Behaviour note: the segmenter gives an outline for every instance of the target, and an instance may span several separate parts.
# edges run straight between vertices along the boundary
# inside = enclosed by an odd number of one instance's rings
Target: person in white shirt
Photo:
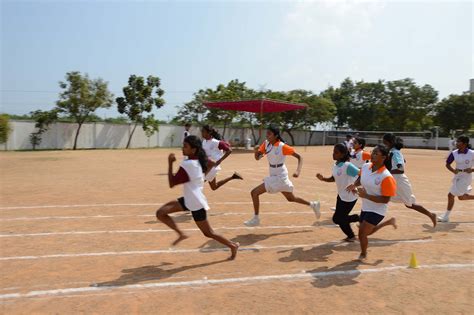
[[[207,212],[209,208],[206,197],[203,193],[204,175],[208,168],[208,164],[213,164],[208,159],[205,152],[202,148],[201,140],[197,137],[192,135],[184,139],[182,150],[183,154],[188,158],[183,160],[177,173],[173,175],[173,164],[176,160],[175,154],[170,154],[168,158],[168,181],[171,188],[179,184],[183,184],[183,188],[184,196],[173,201],[167,203],[158,209],[156,213],[157,219],[178,233],[178,238],[172,243],[173,247],[188,237],[178,227],[169,214],[182,211],[190,211],[197,226],[205,236],[213,239],[230,248],[231,252],[230,260],[235,259],[240,244],[232,242],[220,235],[214,232],[207,219]]]
[[[186,123],[184,127],[185,127],[185,130],[183,132],[182,143],[186,137],[190,135],[191,135],[189,129],[190,131],[191,125],[191,123]]]
[[[201,131],[203,139],[202,141],[202,145],[208,157],[214,161],[215,161],[215,165],[209,170],[204,179],[209,183],[211,190],[216,190],[228,182],[236,179],[243,180],[243,177],[239,173],[235,172],[230,176],[222,180],[217,181],[217,175],[221,168],[221,164],[232,152],[232,150],[227,142],[220,139],[222,138],[218,132],[213,128],[208,125],[203,126]]]
[[[389,150],[389,158],[387,161],[386,165],[393,176],[397,183],[397,195],[391,199],[392,202],[403,203],[407,208],[412,209],[428,217],[431,221],[434,227],[436,227],[437,221],[436,214],[428,210],[423,206],[417,202],[412,190],[412,186],[408,178],[405,173],[405,160],[400,150],[403,148],[403,140],[391,133],[388,133],[383,136],[383,143]]]
[[[348,149],[350,153],[353,148],[353,136],[349,134],[347,135],[346,136],[346,141],[345,139],[344,143]]]
[[[356,239],[355,235],[350,225],[353,222],[359,222],[359,215],[357,214],[349,215],[358,200],[357,196],[351,192],[347,192],[346,189],[349,185],[354,183],[357,178],[359,173],[359,169],[349,161],[350,157],[348,149],[344,144],[341,143],[334,146],[332,157],[335,162],[333,168],[331,177],[325,177],[319,173],[316,176],[319,180],[327,182],[336,182],[337,189],[338,193],[335,212],[332,219],[335,224],[338,224],[341,229],[346,235],[345,242],[354,242]]]
[[[293,190],[293,185],[288,176],[288,170],[285,164],[286,156],[290,155],[294,157],[298,160],[298,165],[293,177],[299,177],[302,166],[302,158],[299,154],[295,152],[295,149],[285,143],[282,138],[278,127],[272,125],[267,128],[266,139],[255,151],[254,156],[256,160],[260,160],[263,156],[267,156],[269,167],[270,176],[264,178],[264,182],[253,189],[251,193],[254,209],[254,215],[252,219],[244,222],[245,226],[256,226],[260,224],[259,209],[259,196],[267,192],[271,194],[282,193],[289,202],[294,202],[306,205],[311,207],[315,214],[318,220],[320,217],[320,205],[319,201],[307,201],[294,195]]]
[[[450,153],[446,161],[446,168],[454,174],[452,185],[448,194],[448,201],[447,210],[444,215],[438,217],[438,221],[443,222],[449,222],[449,216],[454,206],[456,195],[460,201],[467,200],[474,200],[474,195],[469,194],[472,190],[472,175],[474,163],[474,150],[470,149],[469,137],[465,136],[459,136],[456,142],[457,149]],[[450,165],[454,162],[456,162],[456,167],[455,169]]]
[[[372,152],[371,157],[371,163],[364,164],[360,172],[360,176],[355,183],[348,186],[346,191],[351,191],[358,194],[362,201],[362,208],[360,216],[360,223],[358,235],[361,249],[359,260],[363,262],[367,261],[368,236],[373,234],[385,226],[391,225],[397,229],[396,219],[392,218],[382,223],[388,209],[388,205],[390,198],[396,195],[397,186],[395,180],[391,174],[386,168],[384,164],[388,158],[389,152],[385,146],[381,145],[377,145]],[[362,186],[362,188],[357,188],[357,186]]]
[[[370,159],[370,152],[368,152],[364,150],[366,143],[365,139],[356,137],[358,138],[354,138],[353,143],[353,150],[351,151],[350,162],[360,169],[361,168],[363,164],[367,163]]]

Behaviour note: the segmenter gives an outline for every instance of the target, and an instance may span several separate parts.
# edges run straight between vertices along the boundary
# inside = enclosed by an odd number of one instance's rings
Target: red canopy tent
[[[226,110],[243,111],[256,113],[260,113],[260,120],[262,121],[263,113],[267,113],[282,112],[287,111],[304,109],[308,106],[305,104],[292,103],[278,100],[266,99],[249,99],[251,100],[228,101],[224,101],[204,102],[205,105],[210,108],[214,108]],[[260,127],[260,137],[262,130],[262,124]]]

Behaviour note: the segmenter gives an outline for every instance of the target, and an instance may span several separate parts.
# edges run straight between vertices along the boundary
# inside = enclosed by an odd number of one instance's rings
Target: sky
[[[368,81],[413,78],[418,85],[431,84],[439,93],[440,99],[452,94],[459,94],[469,89],[469,79],[474,78],[473,1],[194,1],[45,1],[1,0],[1,44],[0,113],[25,114],[37,109],[48,110],[53,108],[60,92],[59,83],[69,71],[78,71],[109,82],[109,89],[118,97],[131,74],[144,76],[153,75],[160,77],[165,94],[166,105],[154,112],[159,119],[168,120],[176,115],[177,107],[192,99],[193,93],[203,88],[213,88],[234,79],[246,82],[249,88],[278,90],[307,89],[318,93],[330,86],[338,86],[344,78]],[[114,104],[111,109],[97,111],[101,117],[115,117],[119,115]]]

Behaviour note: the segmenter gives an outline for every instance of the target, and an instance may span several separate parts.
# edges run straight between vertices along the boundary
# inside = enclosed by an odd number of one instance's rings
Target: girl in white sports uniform
[[[232,152],[231,148],[227,142],[220,140],[221,138],[217,131],[208,125],[204,125],[201,131],[203,139],[202,141],[202,145],[208,157],[216,163],[209,171],[206,175],[205,180],[208,181],[210,186],[212,190],[216,190],[223,185],[229,181],[234,179],[238,179],[243,180],[242,176],[236,172],[231,176],[224,179],[218,182],[216,178],[218,173],[221,169],[220,165]]]
[[[168,158],[168,177],[170,188],[183,183],[184,196],[168,203],[162,206],[156,213],[157,219],[178,233],[178,238],[171,244],[174,246],[188,237],[177,226],[169,214],[182,211],[190,211],[196,224],[205,236],[213,239],[230,248],[231,252],[230,260],[235,259],[237,252],[240,243],[235,243],[214,232],[207,219],[207,211],[209,208],[206,197],[203,193],[204,173],[207,170],[209,162],[204,150],[203,151],[201,140],[197,137],[192,135],[185,138],[182,149],[183,155],[189,157],[183,160],[177,173],[173,175],[173,164],[176,160],[175,154],[170,154]]]
[[[391,225],[395,228],[397,228],[395,217],[383,222],[382,221],[387,213],[389,201],[391,197],[395,196],[397,188],[396,183],[392,175],[387,169],[384,164],[388,158],[389,152],[385,146],[381,145],[377,145],[371,153],[371,163],[365,163],[360,171],[360,176],[354,184],[348,186],[346,190],[358,194],[362,201],[362,208],[360,216],[359,238],[361,250],[359,260],[363,262],[367,260],[368,236],[373,234],[385,226]],[[364,188],[356,188],[361,185]]]
[[[350,161],[350,162],[356,166],[360,169],[365,163],[370,160],[370,153],[366,151],[364,151],[365,145],[366,144],[365,139],[357,137],[353,139],[353,146],[354,150],[351,152]]]
[[[302,157],[291,147],[283,142],[281,137],[279,127],[271,126],[267,128],[266,139],[255,153],[255,159],[260,160],[263,156],[267,156],[269,166],[270,176],[264,178],[264,182],[252,190],[251,194],[254,207],[254,217],[243,223],[248,226],[256,226],[260,224],[259,211],[259,196],[266,192],[273,194],[280,192],[285,196],[288,201],[295,202],[307,205],[311,207],[315,213],[318,220],[320,216],[320,205],[319,201],[315,201],[309,202],[301,198],[297,197],[293,194],[293,185],[288,176],[288,171],[285,164],[286,156],[290,155],[298,159],[298,166],[296,172],[292,175],[297,178],[300,174],[302,166]]]
[[[474,200],[474,195],[469,194],[472,190],[472,175],[474,163],[474,150],[471,149],[469,143],[469,138],[466,136],[459,136],[456,142],[457,149],[450,153],[446,161],[446,168],[455,175],[452,181],[452,185],[448,194],[448,204],[446,214],[437,218],[441,222],[449,222],[449,216],[454,206],[455,196],[457,196],[459,200]],[[455,169],[450,165],[454,162],[456,162],[456,167]]]
[[[389,148],[390,152],[388,163],[389,169],[397,183],[397,194],[391,201],[400,203],[404,203],[407,208],[412,209],[429,217],[434,227],[436,226],[437,221],[436,214],[429,211],[421,205],[416,203],[416,198],[412,191],[412,187],[408,177],[404,174],[405,160],[400,150],[403,146],[403,140],[390,133],[383,136],[383,144]]]
[[[349,161],[349,152],[345,144],[339,143],[334,146],[333,153],[333,158],[336,162],[333,167],[332,173],[332,177],[325,177],[319,173],[316,176],[319,180],[327,182],[336,182],[337,189],[338,193],[335,212],[332,219],[335,224],[338,224],[341,229],[346,235],[345,242],[353,242],[356,240],[355,235],[350,225],[353,222],[359,222],[359,215],[357,214],[349,215],[358,200],[357,196],[351,192],[347,192],[346,189],[350,184],[353,184],[358,177],[359,169]]]

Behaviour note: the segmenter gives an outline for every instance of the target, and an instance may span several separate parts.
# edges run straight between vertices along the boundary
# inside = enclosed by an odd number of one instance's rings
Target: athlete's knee
[[[458,196],[458,199],[461,200],[466,200],[469,198],[465,195],[461,195],[463,196]]]
[[[339,215],[335,214],[334,214],[332,218],[332,221],[336,224],[340,224],[341,222],[341,217]]]
[[[293,195],[287,195],[285,196],[287,200],[287,201],[291,202],[295,202],[296,201],[296,197]]]
[[[258,194],[258,190],[259,189],[255,188],[253,190],[252,188],[251,195],[252,197],[256,197],[260,194]]]

